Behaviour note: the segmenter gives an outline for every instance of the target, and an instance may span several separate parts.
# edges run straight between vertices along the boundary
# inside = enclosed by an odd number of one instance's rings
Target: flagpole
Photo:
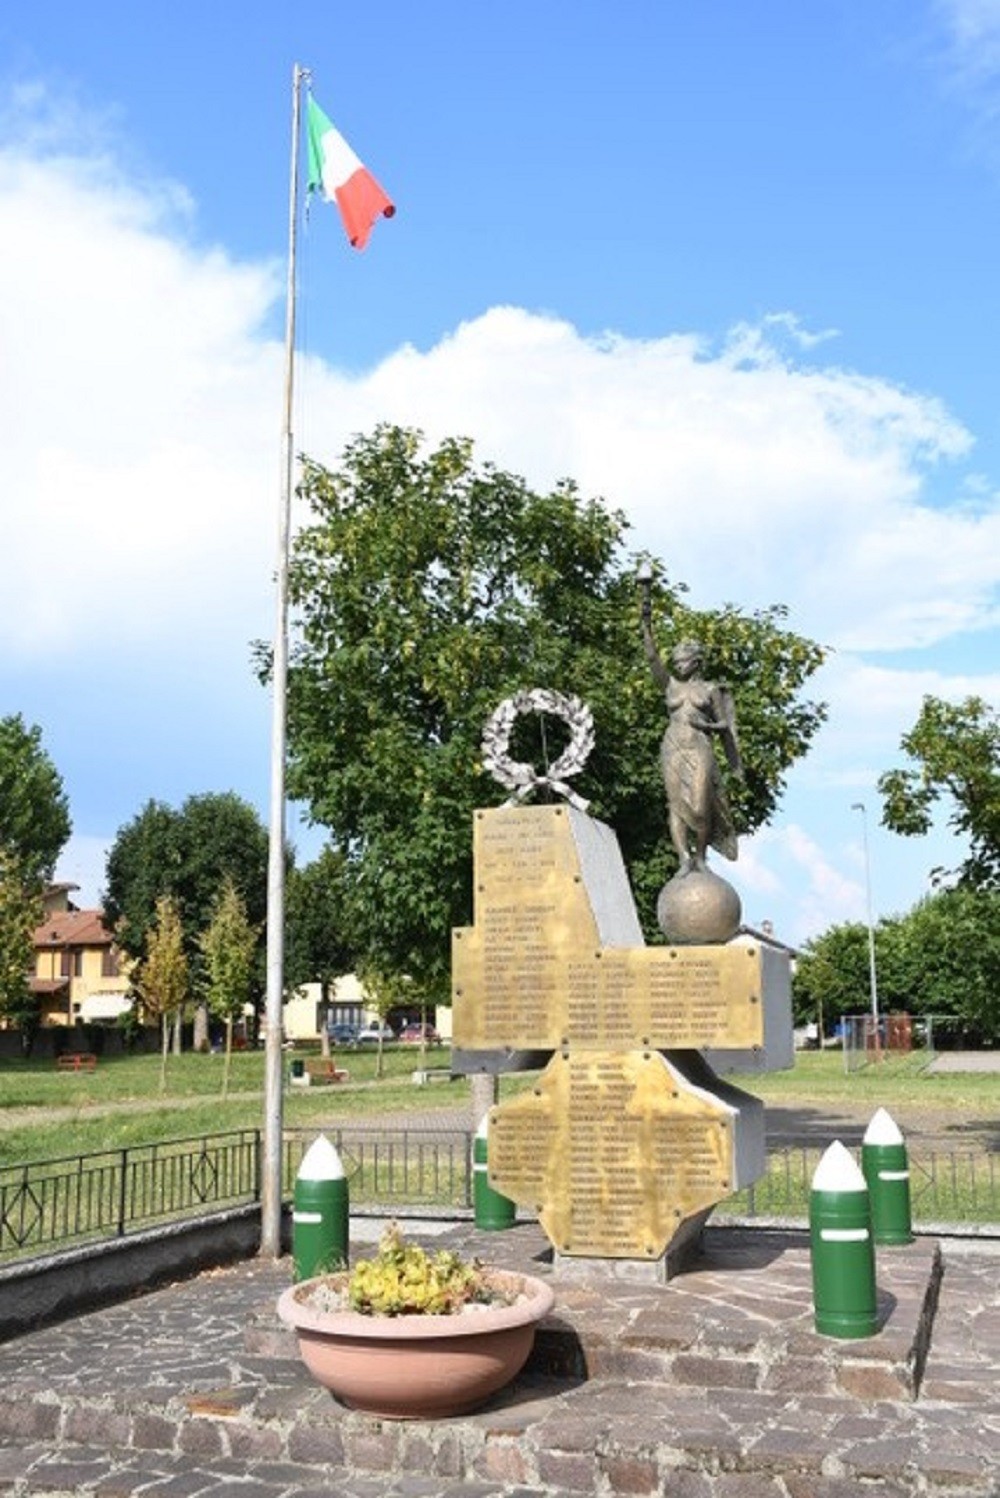
[[[272,718],[266,962],[265,1057],[263,1156],[261,1168],[261,1255],[277,1259],[281,1253],[283,1099],[282,1013],[284,982],[287,679],[288,675],[288,574],[291,505],[294,461],[293,428],[293,402],[301,89],[310,72],[296,64],[293,68],[284,381],[281,482],[278,524],[276,575],[276,617],[272,666]]]

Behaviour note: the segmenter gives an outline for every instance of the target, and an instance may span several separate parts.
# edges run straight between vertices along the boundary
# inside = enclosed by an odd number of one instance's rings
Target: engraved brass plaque
[[[732,1190],[735,1111],[699,1087],[689,1087],[680,1072],[656,1052],[604,1052],[555,1055],[531,1092],[494,1107],[490,1116],[489,1147],[490,1184],[536,1213],[556,1250],[568,1255],[653,1259],[663,1254],[681,1221],[723,1199]]]
[[[748,1053],[764,1046],[765,1013],[775,1009],[764,954],[757,946],[644,947],[621,856],[610,831],[561,806],[477,811],[474,827],[475,888],[474,925],[453,932],[453,1029],[456,1046],[468,1054],[554,1052],[532,1090],[491,1110],[488,1155],[490,1184],[537,1215],[556,1251],[569,1256],[654,1260],[662,1257],[681,1225],[756,1178],[764,1169],[763,1110],[758,1100],[720,1081],[699,1053],[704,1049]]]
[[[470,1050],[497,1048],[693,1049],[707,1046],[748,1049],[764,1044],[761,951],[752,946],[655,948],[601,946],[592,901],[580,863],[568,816],[563,808],[539,807],[476,813],[474,837],[475,881],[475,925],[453,933],[453,1025],[455,1045]]]

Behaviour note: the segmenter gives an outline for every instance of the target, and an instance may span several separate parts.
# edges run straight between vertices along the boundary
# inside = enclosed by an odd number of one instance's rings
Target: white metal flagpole
[[[283,1088],[282,1016],[284,975],[287,678],[288,674],[288,573],[291,502],[293,483],[293,403],[300,118],[302,86],[310,72],[296,64],[293,69],[292,130],[290,177],[281,489],[279,508],[276,575],[276,618],[272,665],[272,716],[266,961],[265,1060],[263,1155],[261,1174],[261,1255],[276,1258],[281,1254]]]

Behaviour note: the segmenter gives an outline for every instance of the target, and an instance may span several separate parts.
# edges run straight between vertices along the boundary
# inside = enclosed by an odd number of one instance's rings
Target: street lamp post
[[[879,1052],[879,1023],[877,977],[870,863],[866,807],[864,803],[852,803],[852,809],[861,813],[863,834],[869,955],[870,997],[875,1049]]]

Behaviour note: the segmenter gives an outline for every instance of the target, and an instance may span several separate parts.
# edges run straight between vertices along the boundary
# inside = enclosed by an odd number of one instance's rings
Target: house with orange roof
[[[70,897],[75,884],[51,885],[45,895],[45,917],[33,934],[34,962],[28,981],[32,992],[40,998],[40,1020],[43,1025],[72,1025],[79,1021],[115,1020],[130,1008],[129,979],[100,909],[77,909]]]

